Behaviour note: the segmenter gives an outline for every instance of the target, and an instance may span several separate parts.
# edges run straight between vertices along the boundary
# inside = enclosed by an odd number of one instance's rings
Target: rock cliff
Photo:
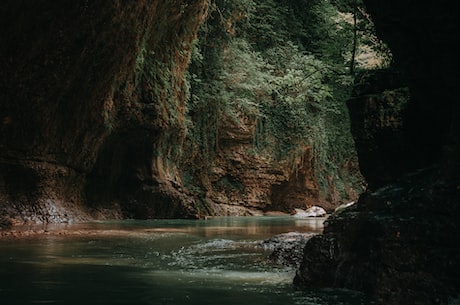
[[[269,209],[289,211],[293,208],[319,204],[331,210],[344,200],[354,200],[360,190],[360,181],[335,187],[341,177],[333,173],[320,186],[311,145],[303,145],[297,157],[285,156],[281,161],[268,155],[253,153],[256,122],[248,117],[236,125],[224,118],[216,127],[218,148],[212,158],[206,159],[186,141],[189,124],[187,97],[189,85],[185,76],[199,27],[208,15],[209,0],[143,1],[62,1],[56,4],[45,1],[6,1],[0,4],[1,29],[3,40],[0,50],[2,60],[0,70],[0,218],[2,226],[32,222],[65,222],[104,218],[129,218],[200,217],[204,215],[240,215],[257,214]],[[360,177],[356,162],[351,161],[342,166],[345,175]],[[221,119],[207,107],[200,110],[215,121]]]
[[[385,76],[373,84],[374,89],[385,84],[384,93],[377,96],[360,90],[361,95],[349,103],[354,126],[353,131],[358,147],[362,171],[369,180],[369,189],[354,206],[335,214],[328,220],[323,235],[313,237],[305,247],[304,260],[294,281],[300,286],[343,287],[364,291],[375,297],[379,303],[392,304],[443,304],[460,292],[460,283],[455,271],[459,269],[460,253],[453,241],[459,233],[458,221],[460,196],[459,127],[457,119],[460,113],[454,88],[458,82],[458,61],[454,45],[458,44],[459,23],[453,13],[453,4],[433,5],[427,2],[415,4],[411,1],[382,1],[366,0],[366,6],[375,23],[379,36],[387,42],[394,55],[394,59],[402,74],[403,81],[409,88],[409,101],[406,96],[395,99],[395,93],[401,85],[384,81]]]
[[[213,165],[208,196],[209,201],[212,202],[217,214],[223,215],[236,213],[245,215],[260,214],[264,211],[272,210],[290,213],[295,208],[304,208],[314,205],[321,205],[331,210],[342,200],[351,200],[357,197],[352,186],[347,190],[350,197],[328,200],[320,192],[312,154],[312,147],[305,146],[299,156],[293,160],[289,160],[287,155],[285,159],[277,160],[272,155],[255,152],[253,140],[255,130],[254,123],[248,123],[232,128],[226,125],[222,126],[222,131],[220,138],[219,151]],[[239,132],[233,131],[239,128]]]
[[[207,10],[207,1],[89,1],[84,0],[51,2],[40,1],[2,1],[0,14],[3,42],[1,47],[0,98],[0,211],[5,223],[28,221],[41,222],[81,220],[102,215],[106,217],[168,215],[188,217],[192,216],[174,179],[173,151],[167,143],[171,140],[179,145],[183,139],[185,90],[183,75],[187,67],[192,42]]]

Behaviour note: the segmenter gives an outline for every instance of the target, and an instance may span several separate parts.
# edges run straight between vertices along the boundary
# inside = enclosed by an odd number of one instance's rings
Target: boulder
[[[304,248],[308,240],[316,234],[314,233],[309,233],[289,232],[287,233],[279,234],[272,237],[262,242],[263,248],[273,250],[269,257],[269,259],[279,264],[292,267],[298,268],[302,261]]]
[[[319,217],[326,216],[327,212],[322,208],[317,206],[313,206],[305,210],[299,209],[295,209],[294,217],[302,218],[313,217]]]

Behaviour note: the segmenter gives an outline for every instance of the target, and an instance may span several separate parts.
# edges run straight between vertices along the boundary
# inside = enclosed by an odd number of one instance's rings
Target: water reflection
[[[292,282],[295,270],[275,264],[267,259],[270,253],[262,244],[263,240],[277,234],[294,231],[299,232],[321,232],[324,219],[298,219],[287,217],[240,217],[214,218],[206,220],[164,220],[100,222],[46,227],[47,233],[33,238],[10,240],[0,240],[0,298],[5,305],[46,303],[65,304],[169,304],[173,305],[192,304],[256,304],[342,304],[346,305],[363,304],[360,298],[346,294],[332,293],[333,299],[324,296],[323,292],[298,292],[293,289]]]
[[[320,233],[323,231],[325,218],[314,218],[310,219],[296,219],[294,224],[298,227],[302,227],[310,232],[316,233]]]

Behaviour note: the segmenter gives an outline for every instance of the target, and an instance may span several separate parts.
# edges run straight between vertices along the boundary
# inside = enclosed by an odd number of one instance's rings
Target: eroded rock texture
[[[304,208],[318,203],[331,211],[342,200],[352,200],[358,197],[354,185],[349,187],[341,198],[328,198],[320,193],[313,157],[312,146],[303,147],[301,155],[291,160],[287,157],[279,161],[269,154],[257,153],[254,148],[254,138],[255,122],[247,121],[245,125],[241,125],[233,128],[229,122],[224,122],[220,136],[219,149],[217,156],[213,163],[212,173],[210,179],[208,198],[217,213],[221,215],[238,213],[243,215],[260,214],[265,210],[275,210],[290,213],[295,208]]]
[[[1,227],[30,222],[62,222],[104,218],[200,217],[204,215],[251,215],[274,209],[289,212],[292,208],[318,204],[330,210],[344,201],[354,200],[362,190],[360,182],[345,183],[338,191],[332,175],[320,187],[314,165],[312,147],[304,147],[297,158],[286,156],[281,162],[268,155],[255,154],[253,148],[255,121],[247,117],[240,126],[224,119],[218,125],[218,148],[212,158],[206,159],[185,144],[188,125],[186,114],[187,86],[185,76],[197,31],[207,15],[208,0],[144,1],[94,1],[80,0],[51,3],[47,1],[8,1],[1,2],[0,19],[2,35],[0,77],[0,221]],[[362,180],[355,160],[350,160],[343,168],[344,175]]]
[[[171,174],[175,167],[166,159],[174,157],[165,144],[172,139],[179,145],[183,137],[184,91],[183,75],[187,66],[192,41],[206,13],[207,1],[142,1],[40,1],[2,1],[0,13],[2,40],[0,54],[2,59],[0,71],[0,210],[6,222],[25,221],[58,221],[86,219],[99,213],[111,217],[121,216],[178,215],[190,217],[193,213],[184,202],[184,193],[177,187]],[[108,213],[104,205],[110,204]]]
[[[460,194],[459,104],[455,88],[458,84],[458,58],[455,45],[458,45],[460,27],[452,4],[416,3],[412,1],[382,1],[366,0],[367,7],[376,25],[378,34],[386,41],[393,52],[395,61],[403,73],[403,79],[409,88],[410,100],[400,113],[397,104],[387,95],[360,97],[350,102],[350,109],[355,120],[353,131],[357,142],[363,174],[369,178],[369,190],[360,197],[358,204],[331,217],[325,227],[324,234],[313,237],[306,245],[303,262],[294,281],[300,286],[343,287],[364,291],[375,297],[379,304],[442,304],[460,292],[460,283],[455,270],[459,270],[460,255],[455,242],[460,230],[458,225]],[[397,86],[388,83],[386,89],[393,91]],[[392,119],[396,117],[402,117],[401,123]]]

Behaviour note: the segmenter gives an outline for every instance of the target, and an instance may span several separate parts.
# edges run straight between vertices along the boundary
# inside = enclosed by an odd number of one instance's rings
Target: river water
[[[180,305],[184,304],[217,305],[301,304],[306,305],[346,305],[369,304],[361,295],[354,292],[341,290],[315,290],[299,291],[291,284],[296,271],[268,260],[271,250],[264,247],[262,241],[277,234],[289,232],[307,232],[318,233],[322,231],[323,218],[298,219],[291,216],[222,217],[205,220],[133,220],[52,226],[47,226],[44,234],[23,238],[0,239],[0,302],[5,305],[28,304],[128,304],[136,305],[149,304]]]

